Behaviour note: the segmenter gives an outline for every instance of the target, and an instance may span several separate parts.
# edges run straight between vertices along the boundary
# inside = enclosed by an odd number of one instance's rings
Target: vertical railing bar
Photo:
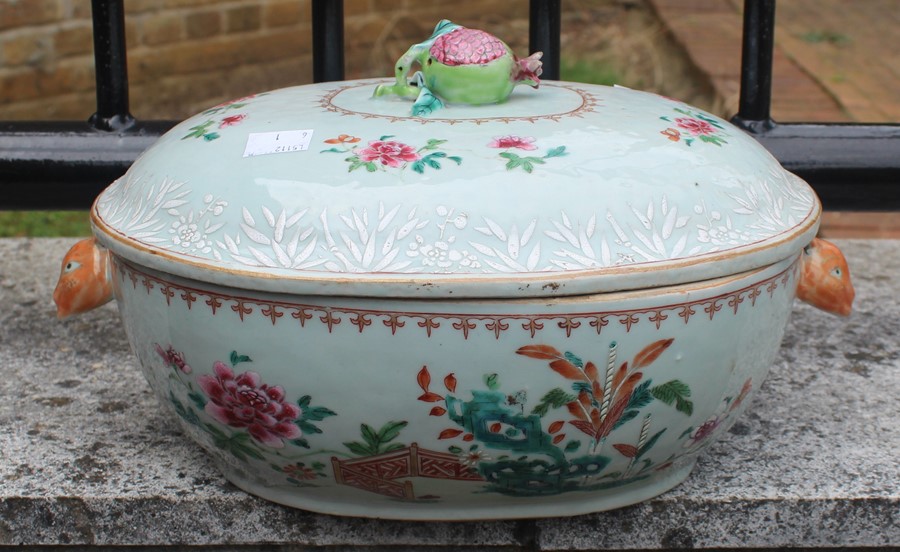
[[[129,111],[129,103],[124,9],[123,0],[92,0],[92,10],[96,84],[97,112],[90,118],[90,122],[97,130],[112,131],[122,130],[134,124],[134,120]]]
[[[313,50],[313,78],[315,82],[322,82],[344,80],[344,39],[343,0],[312,0],[312,6]]]
[[[748,126],[772,126],[771,111],[771,100],[776,0],[745,0],[744,5],[742,59],[741,74],[741,82],[738,118]]]
[[[560,79],[560,44],[561,22],[561,0],[530,0],[529,21],[529,52],[543,51],[542,79],[556,80]]]

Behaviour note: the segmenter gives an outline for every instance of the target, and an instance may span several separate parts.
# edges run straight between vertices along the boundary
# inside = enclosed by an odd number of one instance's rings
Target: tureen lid
[[[821,207],[814,193],[802,180],[784,170],[753,138],[721,119],[678,101],[626,88],[546,81],[537,90],[519,86],[505,103],[486,106],[451,105],[427,117],[410,116],[410,103],[399,98],[373,98],[374,87],[384,79],[300,86],[242,98],[213,107],[174,127],[98,198],[91,215],[100,241],[119,255],[146,266],[215,283],[296,293],[414,297],[424,294],[497,297],[581,294],[675,284],[723,276],[763,266],[797,253],[815,234]]]

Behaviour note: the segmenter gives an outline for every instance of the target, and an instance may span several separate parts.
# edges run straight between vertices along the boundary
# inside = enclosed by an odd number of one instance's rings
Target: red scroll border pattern
[[[365,82],[346,85],[330,90],[318,100],[319,106],[326,111],[344,116],[359,116],[365,119],[381,119],[393,123],[403,121],[413,121],[421,124],[436,123],[442,123],[452,125],[466,123],[473,123],[477,125],[493,122],[508,124],[514,122],[529,122],[534,123],[538,121],[547,120],[558,122],[564,118],[573,117],[581,118],[584,113],[595,111],[601,101],[592,94],[578,87],[547,84],[541,85],[567,89],[581,96],[582,104],[574,109],[566,112],[543,115],[515,117],[493,117],[452,119],[435,117],[421,117],[385,115],[352,110],[341,107],[333,103],[334,98],[344,91],[364,86],[373,86],[374,82]],[[394,81],[383,81],[389,83]]]
[[[465,340],[472,332],[484,330],[493,333],[496,339],[516,323],[533,337],[548,326],[563,329],[568,337],[577,329],[590,329],[600,335],[603,328],[614,322],[624,325],[627,333],[637,324],[652,323],[659,329],[663,321],[672,317],[683,319],[686,325],[693,316],[707,317],[711,320],[722,311],[737,313],[742,305],[755,306],[758,298],[766,293],[771,298],[779,287],[785,287],[798,273],[799,259],[780,273],[735,291],[703,299],[667,305],[654,308],[591,312],[572,314],[497,314],[429,313],[331,307],[282,301],[267,301],[249,297],[220,293],[175,283],[147,273],[113,256],[115,272],[123,283],[130,281],[134,289],[145,288],[149,296],[155,289],[162,294],[169,306],[174,301],[183,301],[190,310],[198,305],[208,307],[214,316],[222,312],[236,314],[243,321],[255,313],[270,320],[274,326],[279,320],[294,320],[304,327],[308,322],[325,324],[331,334],[337,325],[352,325],[361,333],[381,326],[395,334],[400,327],[421,327],[429,338],[437,328],[449,327],[462,333]]]

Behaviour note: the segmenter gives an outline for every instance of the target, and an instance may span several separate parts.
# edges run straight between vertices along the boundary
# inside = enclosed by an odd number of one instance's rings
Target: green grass
[[[850,42],[850,38],[846,35],[842,33],[826,30],[821,30],[817,31],[813,31],[803,34],[800,38],[805,41],[812,44],[826,43],[838,46],[847,44]]]
[[[561,80],[568,81],[604,85],[612,85],[622,82],[622,77],[613,67],[601,62],[593,62],[581,59],[565,59],[561,61],[560,75]]]
[[[23,237],[88,236],[91,234],[88,211],[0,211],[0,237]]]

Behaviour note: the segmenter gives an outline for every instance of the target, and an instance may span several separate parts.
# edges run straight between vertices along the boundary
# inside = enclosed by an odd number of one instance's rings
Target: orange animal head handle
[[[59,279],[53,294],[53,299],[57,306],[58,318],[62,320],[72,315],[83,313],[105,304],[113,298],[108,251],[99,246],[93,237],[77,242],[67,253],[63,259]]]
[[[797,290],[798,298],[824,311],[844,316],[850,315],[855,294],[847,261],[837,246],[825,240],[816,238],[804,249],[801,261],[801,275]]]

